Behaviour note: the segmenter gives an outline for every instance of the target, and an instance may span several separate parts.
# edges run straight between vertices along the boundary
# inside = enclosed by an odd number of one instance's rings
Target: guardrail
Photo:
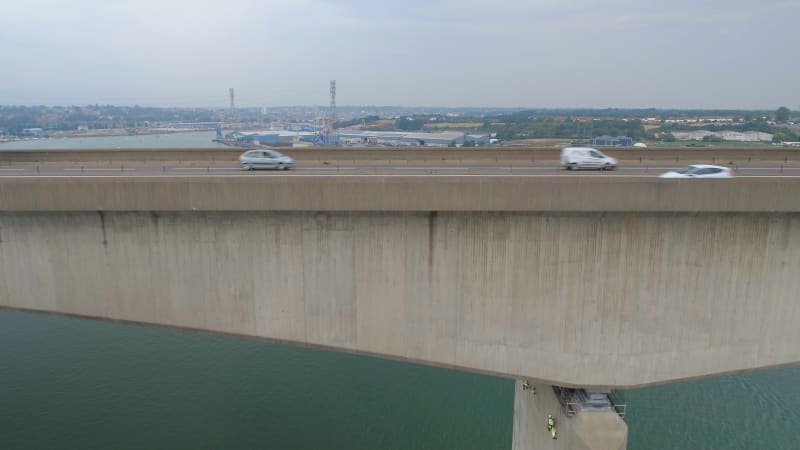
[[[289,154],[299,163],[325,160],[334,162],[357,161],[398,161],[413,160],[430,162],[439,161],[465,161],[486,162],[490,161],[529,162],[558,161],[560,157],[560,148],[541,148],[509,147],[491,148],[479,147],[474,149],[456,148],[420,148],[404,149],[382,148],[281,148],[277,150]],[[205,163],[224,162],[235,162],[243,150],[226,148],[186,149],[106,149],[84,150],[77,149],[53,150],[13,150],[0,148],[0,162],[30,163],[44,161],[91,163],[102,159],[114,163],[133,161],[151,161],[158,164],[167,161],[196,161]],[[800,148],[652,148],[644,149],[622,148],[607,148],[601,150],[622,161],[632,161],[662,163],[671,162],[680,163],[703,162],[724,163],[731,161],[741,164],[759,160],[776,162],[800,161]]]
[[[399,174],[403,173],[437,175],[465,173],[479,173],[489,171],[496,173],[537,173],[558,171],[562,167],[556,162],[535,166],[518,163],[494,165],[469,164],[447,165],[442,164],[426,165],[421,161],[405,160],[389,164],[359,164],[355,161],[340,162],[336,165],[325,161],[316,165],[296,164],[294,170],[309,173],[361,173],[365,174],[392,173]],[[174,164],[160,165],[110,164],[84,164],[70,163],[65,166],[50,164],[37,164],[33,165],[17,164],[0,165],[0,173],[8,172],[46,174],[82,174],[104,172],[163,172],[202,172],[209,173],[241,170],[237,164],[226,166],[207,164],[193,164],[181,165],[181,161]],[[793,164],[777,164],[771,167],[730,164],[725,164],[744,175],[749,171],[759,171],[780,174],[788,173],[800,175],[800,162]],[[612,172],[634,171],[647,173],[668,171],[683,166],[673,165],[654,165],[646,164],[639,166],[620,166]],[[589,169],[579,171],[590,174],[603,172]]]

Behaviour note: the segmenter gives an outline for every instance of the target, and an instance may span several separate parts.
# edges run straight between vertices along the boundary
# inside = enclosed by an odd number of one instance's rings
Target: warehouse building
[[[714,137],[726,141],[754,142],[765,141],[772,141],[773,134],[755,131],[737,132],[739,131],[726,131],[716,132],[704,130],[688,131],[690,132],[678,131],[671,132],[677,140],[694,140],[701,141],[706,137]]]
[[[464,144],[466,134],[462,132],[453,132],[449,131],[432,133],[418,132],[397,132],[344,130],[339,133],[340,141],[352,144],[358,143],[363,144],[374,144],[394,146],[436,146],[440,147],[453,146],[460,146]]]
[[[264,131],[242,132],[236,131],[225,135],[226,140],[233,141],[241,145],[290,145],[298,142],[305,141],[312,142],[316,134],[312,132],[278,131]]]
[[[633,138],[626,136],[619,136],[615,137],[604,135],[592,139],[591,144],[595,147],[629,147],[633,145]]]

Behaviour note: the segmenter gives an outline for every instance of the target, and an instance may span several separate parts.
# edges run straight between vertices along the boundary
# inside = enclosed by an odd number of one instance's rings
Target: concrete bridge
[[[12,308],[232,333],[481,372],[529,381],[536,391],[516,387],[514,448],[624,448],[628,429],[612,410],[588,408],[574,416],[550,386],[601,389],[634,387],[800,362],[800,303],[800,178],[759,178],[688,182],[637,177],[585,178],[511,176],[187,177],[0,178],[0,307]],[[557,418],[560,438],[552,441],[544,427],[547,413]]]

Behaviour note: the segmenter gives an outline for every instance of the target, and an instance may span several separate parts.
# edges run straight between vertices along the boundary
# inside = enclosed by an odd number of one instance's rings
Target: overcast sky
[[[587,107],[775,108],[781,105],[800,110],[800,64],[797,25],[800,18],[800,0],[430,0],[426,1],[322,0],[5,0],[0,11],[0,104],[109,104],[163,106],[227,106],[228,87],[235,87],[238,106],[312,105],[328,103],[328,81],[336,78],[339,105]]]

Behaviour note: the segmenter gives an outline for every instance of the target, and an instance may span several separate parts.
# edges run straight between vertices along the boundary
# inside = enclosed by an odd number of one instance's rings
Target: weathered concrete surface
[[[515,385],[515,396],[512,450],[623,450],[627,448],[628,429],[624,421],[614,411],[593,411],[585,410],[571,417],[567,417],[551,386],[546,384],[534,384],[535,390],[522,391],[522,382],[518,380]],[[556,418],[557,439],[553,439],[546,427],[548,414]]]
[[[565,176],[539,177],[506,175],[486,176],[396,176],[355,175],[349,176],[233,177],[104,177],[0,178],[0,211],[344,211],[468,211],[503,212],[524,211],[587,212],[800,212],[800,178],[740,178],[725,180],[668,180],[650,177],[576,178]]]
[[[531,379],[567,386],[632,387],[800,361],[800,303],[800,213],[775,213],[347,212],[0,212],[0,306],[176,326],[256,336]],[[119,190],[112,184],[102,198],[128,207],[156,204],[160,198]],[[212,191],[202,191],[207,205],[224,204]],[[53,200],[39,194],[37,207],[57,208]],[[185,208],[186,204],[166,198],[161,207]],[[52,197],[65,202],[78,201],[53,190]],[[3,206],[8,209],[9,191],[2,191]],[[83,193],[90,198],[100,192],[92,188]],[[354,186],[350,190],[357,199],[361,191]]]

